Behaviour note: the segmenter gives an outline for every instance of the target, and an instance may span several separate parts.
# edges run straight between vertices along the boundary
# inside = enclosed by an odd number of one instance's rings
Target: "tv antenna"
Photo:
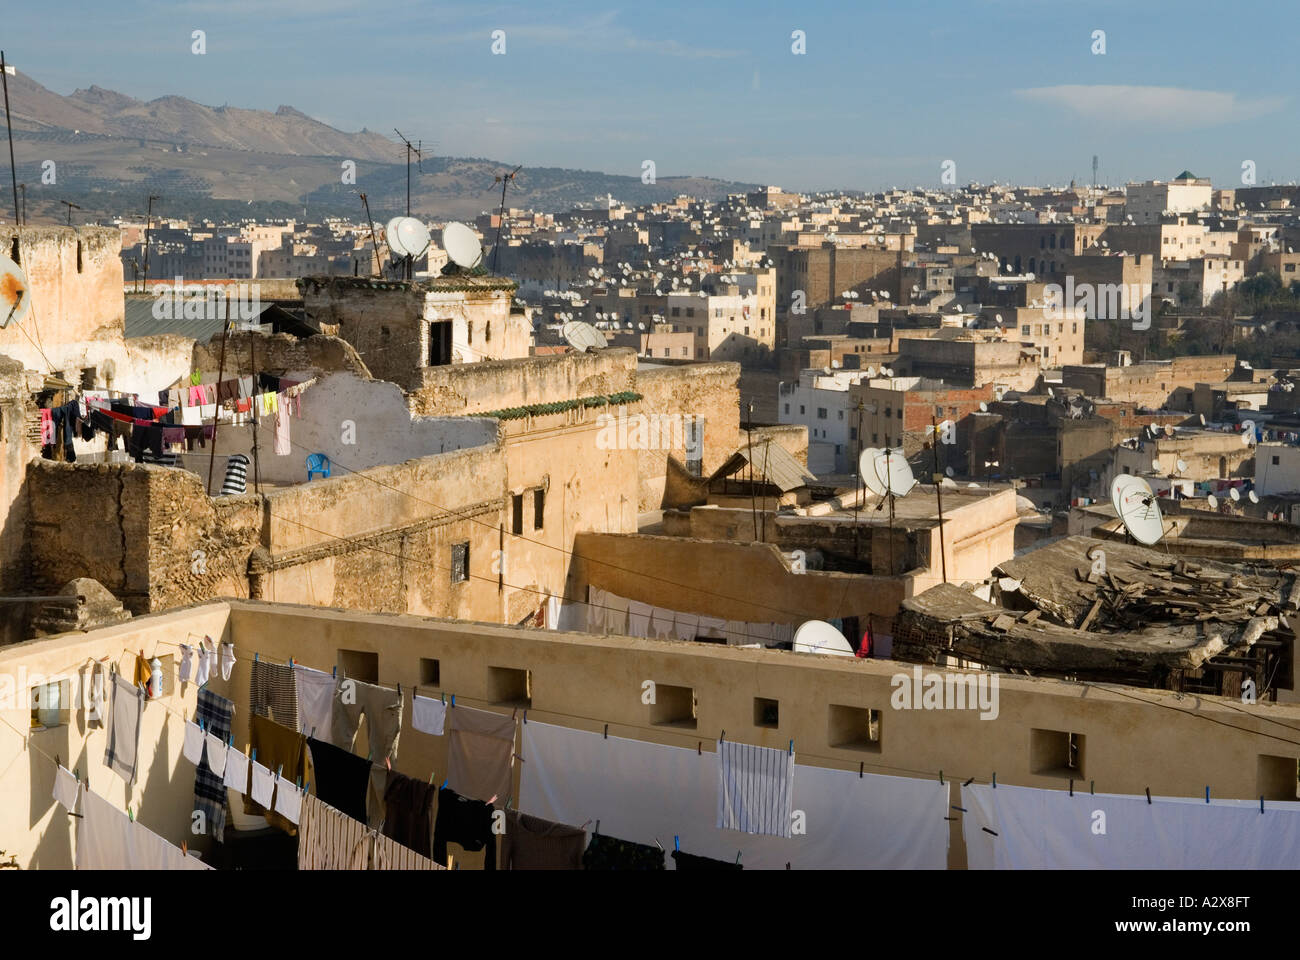
[[[82,209],[81,206],[70,201],[60,200],[59,202],[67,207],[67,225],[72,226],[72,211]]]
[[[895,502],[898,497],[906,496],[917,483],[907,462],[902,448],[864,448],[859,458],[859,472],[864,486],[882,500],[876,510],[888,504],[890,570],[892,575],[894,566],[893,524],[895,517]]]
[[[372,238],[372,246],[374,251],[376,275],[382,275],[382,270],[380,262],[377,239],[375,231],[374,224],[368,204],[367,196],[364,192],[360,192],[359,195],[364,207]]]
[[[412,154],[416,157],[418,170],[422,171],[422,140],[418,141],[418,145],[414,145],[398,130],[394,128],[398,136],[406,146],[406,216],[411,217],[411,182],[410,165]]]
[[[498,218],[498,226],[495,244],[493,250],[492,268],[491,272],[495,276],[497,269],[498,255],[502,229],[504,221],[504,207],[507,187],[516,177],[518,173],[522,168],[522,163],[508,174],[498,175],[494,178],[493,186],[497,183],[501,183],[501,199]]]

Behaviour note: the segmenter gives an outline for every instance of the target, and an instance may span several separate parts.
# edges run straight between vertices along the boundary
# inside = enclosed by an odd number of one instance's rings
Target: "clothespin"
[[[300,791],[303,789],[302,784],[302,780],[301,776],[296,778],[295,784],[296,788]]]
[[[1090,781],[1090,793],[1095,796],[1095,781]]]
[[[991,784],[992,782],[992,788],[996,789],[996,774],[995,771],[992,775]]]
[[[719,741],[719,745],[725,741],[725,729],[720,732]]]
[[[675,835],[674,838],[674,847],[676,851],[680,851],[679,836]]]
[[[789,742],[788,751],[788,755],[792,756],[793,752],[793,738]]]
[[[963,787],[969,786],[974,781],[975,777],[973,776],[963,783]]]
[[[187,843],[184,841],[182,841],[180,847],[181,851],[183,855],[188,855]]]
[[[1073,798],[1073,777],[1069,781],[1069,796]]]
[[[1209,804],[1210,802],[1210,788],[1207,784],[1205,791],[1206,803]]]
[[[418,686],[414,686],[412,692],[413,702],[418,695]]]
[[[996,836],[1000,835],[997,832],[985,827],[980,828],[985,832],[990,834],[996,837]]]
[[[277,768],[276,774],[278,778],[282,776],[283,764],[280,764]]]
[[[527,724],[527,710],[525,709],[523,714],[522,721],[525,724]]]
[[[399,699],[401,696],[401,685],[399,681],[396,686],[397,692],[399,695]]]
[[[494,804],[497,799],[497,795],[495,794],[486,802],[490,805]]]
[[[951,809],[956,810],[962,812],[967,812],[966,808],[962,807],[958,805],[951,805]]]
[[[1150,794],[1149,786],[1145,790],[1147,801],[1150,806],[1152,802]]]
[[[227,747],[233,747],[233,733],[228,736]]]
[[[386,769],[391,771],[391,762],[390,758],[386,756],[385,761]]]
[[[255,653],[254,661],[256,662],[259,660],[260,654],[256,652]]]
[[[1262,794],[1260,797],[1260,813],[1263,814],[1264,812],[1264,797]]]
[[[735,862],[738,863],[740,862],[741,854],[742,852],[738,850],[738,851]]]
[[[134,823],[134,818],[133,813],[129,805],[127,809],[129,820]]]
[[[604,726],[604,739],[608,740],[608,725],[607,722]]]
[[[702,740],[697,743],[697,755],[702,755]]]
[[[332,667],[332,676],[337,679],[337,664]]]
[[[657,847],[662,851],[664,849],[659,841],[657,837],[653,839]]]
[[[938,773],[940,785],[944,785],[943,773],[941,768]]]
[[[446,789],[447,787],[448,781],[449,780],[445,779],[442,785],[441,789]]]
[[[455,705],[455,696],[454,692],[451,696],[451,705],[454,709]]]
[[[373,760],[373,753],[372,751],[368,751],[367,760],[372,762]]]
[[[250,759],[254,762],[256,762],[256,757],[257,753],[256,748],[251,748]],[[250,748],[246,747],[246,751]]]
[[[295,665],[295,661],[292,655],[289,662],[291,667]]]
[[[429,783],[432,785],[435,781],[435,771],[431,770]]]
[[[441,699],[443,704],[445,705],[446,703],[446,696],[445,691],[441,693]]]
[[[600,821],[601,820],[597,819],[595,824],[594,835],[598,835],[599,833]]]

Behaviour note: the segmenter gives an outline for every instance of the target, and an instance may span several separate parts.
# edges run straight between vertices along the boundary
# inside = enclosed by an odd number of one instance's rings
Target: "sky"
[[[1236,3],[1150,0],[841,0],[751,0],[510,3],[408,0],[133,0],[129,4],[46,0],[7,9],[1,43],[10,62],[58,94],[94,84],[142,99],[177,94],[203,103],[273,110],[284,103],[341,129],[422,138],[433,154],[640,176],[648,159],[659,176],[708,176],[805,190],[940,186],[944,161],[953,161],[958,183],[998,181],[1040,185],[1088,182],[1095,153],[1102,183],[1171,178],[1186,169],[1226,187],[1242,185],[1243,162],[1253,162],[1258,183],[1290,182],[1300,150],[1292,0]],[[194,30],[203,30],[206,53],[192,53]],[[504,32],[504,53],[493,54],[494,31]]]

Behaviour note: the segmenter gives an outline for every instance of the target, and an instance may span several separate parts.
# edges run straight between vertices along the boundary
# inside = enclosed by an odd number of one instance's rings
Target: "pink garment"
[[[54,443],[54,426],[52,418],[52,410],[43,407],[40,411],[41,445],[49,445]]]
[[[287,403],[281,403],[276,413],[275,440],[275,454],[280,455],[287,455],[292,452],[290,434],[289,407]]]
[[[201,387],[192,385],[189,389],[189,405],[194,406],[199,406],[203,404],[205,400],[205,396]]]

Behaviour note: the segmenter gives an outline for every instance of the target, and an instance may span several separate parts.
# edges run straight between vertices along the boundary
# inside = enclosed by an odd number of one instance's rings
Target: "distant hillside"
[[[405,210],[406,173],[400,148],[382,135],[364,130],[356,134],[340,131],[285,105],[274,112],[207,106],[174,95],[146,102],[96,86],[63,97],[21,73],[9,78],[18,178],[27,185],[28,216],[32,221],[63,216],[62,199],[82,205],[81,218],[143,213],[149,193],[162,196],[154,210],[177,216],[227,216],[233,210],[252,216],[324,215],[361,216],[359,190],[367,193],[376,220]],[[511,204],[554,212],[607,195],[634,204],[670,199],[681,192],[710,199],[751,188],[755,185],[696,177],[662,178],[654,185],[642,184],[639,176],[613,176],[599,172],[525,166],[506,200]],[[425,158],[422,171],[412,171],[412,206],[430,218],[468,218],[494,206],[493,175],[514,165],[488,159]],[[341,184],[342,161],[357,163],[357,184]],[[42,184],[42,163],[56,161],[56,183]],[[8,220],[11,203],[0,191],[0,215]]]

